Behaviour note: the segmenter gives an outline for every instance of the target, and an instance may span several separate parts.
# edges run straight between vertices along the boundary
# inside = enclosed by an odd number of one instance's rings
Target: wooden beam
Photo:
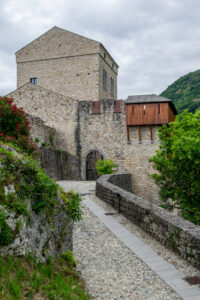
[[[139,136],[137,137],[139,137],[139,141],[141,141],[141,126],[138,126],[138,132]]]

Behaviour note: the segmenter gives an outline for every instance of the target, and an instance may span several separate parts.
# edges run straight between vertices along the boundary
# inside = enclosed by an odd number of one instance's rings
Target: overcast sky
[[[4,95],[16,88],[16,75],[15,52],[22,47],[55,25],[62,28],[102,42],[119,65],[118,88],[118,98],[125,98],[129,95],[154,93],[159,94],[176,79],[185,74],[200,69],[200,0],[194,0],[33,0],[0,0],[0,95]]]

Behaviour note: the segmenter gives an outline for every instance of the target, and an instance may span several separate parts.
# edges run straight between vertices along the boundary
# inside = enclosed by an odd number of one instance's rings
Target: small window
[[[146,111],[146,105],[144,105],[143,107],[144,115]]]
[[[106,59],[106,53],[104,53],[104,59]]]
[[[30,78],[30,83],[37,85],[38,85],[38,81],[37,77],[33,77],[35,78]]]
[[[114,80],[111,76],[111,95],[114,96]]]
[[[112,69],[114,69],[114,63],[112,63]]]
[[[103,85],[104,89],[107,89],[107,73],[104,69],[103,71]]]
[[[158,114],[160,114],[160,104],[158,104]]]

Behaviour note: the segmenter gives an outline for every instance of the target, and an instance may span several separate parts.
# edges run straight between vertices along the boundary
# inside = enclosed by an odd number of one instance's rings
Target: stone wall
[[[17,69],[17,86],[18,88],[30,82],[30,78],[37,78],[39,86],[43,87],[62,94],[66,96],[74,97],[80,100],[98,100],[102,98],[111,97],[110,81],[111,77],[114,79],[114,97],[117,98],[117,76],[118,66],[109,54],[107,50],[98,42],[59,28],[55,27],[20,50],[16,53]],[[107,89],[103,89],[103,68],[107,71],[108,75],[107,80]]]
[[[39,117],[43,120],[45,125],[55,129],[56,133],[53,140],[53,145],[55,149],[65,151],[79,158],[79,164],[81,179],[86,180],[86,156],[92,150],[97,150],[103,155],[104,159],[112,159],[117,166],[119,170],[126,170],[132,174],[132,185],[134,193],[145,198],[151,202],[159,203],[158,188],[153,181],[150,176],[153,171],[148,159],[152,157],[159,144],[157,133],[158,126],[153,126],[153,139],[152,141],[149,126],[143,126],[141,129],[141,141],[138,140],[138,127],[130,127],[130,142],[127,141],[126,116],[125,105],[124,101],[114,100],[102,100],[98,102],[88,101],[83,101],[79,102],[75,100],[51,91],[29,83],[13,92],[8,95],[14,98],[14,102],[18,105],[23,107],[26,112],[32,115]],[[95,108],[94,104],[98,104]]]
[[[58,149],[68,152],[75,156],[77,147],[76,143],[75,132],[78,125],[77,122],[77,115],[78,101],[51,91],[29,83],[13,92],[12,92],[7,96],[14,98],[14,103],[19,106],[24,108],[24,112],[31,114],[32,116],[41,118],[44,122],[45,125],[54,128],[56,132],[53,142],[53,146]]]
[[[30,122],[30,134],[35,144],[39,147],[43,145],[50,146],[53,144],[53,140],[56,132],[55,129],[45,125],[44,122],[44,121],[37,117],[35,117],[29,114],[26,114]],[[38,138],[38,143],[37,141]]]
[[[39,148],[40,155],[39,158],[42,167],[45,171],[47,175],[48,175],[55,180],[80,180],[79,164],[79,160],[77,156],[72,155],[66,151],[58,150],[52,148],[54,141],[56,130],[48,126],[44,125],[44,122],[39,118],[33,116],[29,114],[26,114],[30,122],[30,126],[31,130],[30,131],[32,139],[35,141],[35,138],[39,138],[39,142],[34,142]]]
[[[63,29],[55,26],[51,29],[43,34],[27,45],[16,52],[16,59],[17,63],[40,60],[46,60],[55,58],[77,56],[97,53],[99,48],[99,42],[96,41]]]
[[[130,142],[127,141],[126,118],[125,104],[122,100],[121,112],[115,112],[115,100],[100,100],[100,113],[93,113],[93,103],[89,101],[86,101],[79,103],[80,142],[81,147],[79,152],[81,163],[81,173],[82,179],[86,179],[86,155],[92,150],[98,150],[106,160],[112,159],[117,166],[119,171],[126,170],[132,174],[132,184],[133,192],[155,203],[159,203],[158,188],[150,176],[153,170],[151,165],[149,162],[149,158],[153,156],[159,144],[157,133],[158,126],[153,126],[153,140],[151,140],[150,130],[148,126],[143,126],[141,129],[141,141],[138,140],[138,127],[130,127]]]
[[[127,191],[132,193],[132,188],[131,175],[130,173],[122,172],[124,173],[116,174],[112,174],[112,176],[110,176],[109,181],[111,183]]]
[[[112,175],[104,175],[97,180],[96,187],[96,195],[103,200],[111,204],[114,208],[118,209],[119,205],[119,199],[116,193],[120,193],[120,212],[148,233],[165,245],[177,252],[185,259],[200,269],[200,227],[195,225],[188,221],[178,216],[175,216],[166,210],[155,205],[111,183],[111,181],[118,183],[120,179],[119,175],[116,182]],[[123,181],[123,175],[122,177],[122,183]]]
[[[92,54],[90,55],[81,56],[58,58],[48,60],[34,61],[30,61],[23,63],[18,63],[17,76],[17,86],[20,87],[30,82],[30,78],[34,77],[38,77],[38,85],[45,88],[53,90],[53,91],[64,95],[68,97],[73,97],[80,100],[84,100],[88,99],[90,100],[94,99],[99,100],[99,54]]]
[[[77,157],[70,154],[71,153],[50,148],[41,147],[40,150],[41,156],[40,154],[41,165],[42,167],[45,171],[47,175],[48,175],[55,180],[80,180],[79,167],[79,161]]]
[[[117,83],[118,67],[117,65],[112,58],[105,48],[101,45],[100,47],[99,66],[99,99],[96,100],[103,99],[117,99]],[[103,71],[104,69],[107,73],[107,87],[106,90],[103,86]],[[111,93],[111,77],[114,81],[114,91],[113,96]],[[89,100],[89,97],[88,99],[85,100]]]
[[[80,180],[79,164],[79,160],[77,156],[72,155],[66,151],[58,150],[52,148],[54,137],[56,132],[53,128],[46,126],[42,120],[29,114],[26,114],[30,122],[30,126],[31,130],[30,131],[32,139],[35,141],[36,138],[39,138],[39,142],[34,142],[39,148],[40,154],[39,158],[42,167],[45,171],[47,175],[48,175],[55,180]]]

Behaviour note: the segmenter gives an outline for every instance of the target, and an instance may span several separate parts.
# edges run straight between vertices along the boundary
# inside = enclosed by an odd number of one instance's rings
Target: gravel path
[[[90,294],[93,299],[104,299],[108,300],[113,299],[157,299],[161,300],[170,299],[181,299],[165,282],[119,240],[90,212],[88,208],[83,207],[84,215],[83,220],[75,225],[74,232],[74,254],[78,263],[77,267],[85,281]],[[175,264],[178,270],[186,275],[199,275],[198,271],[171,251],[167,249],[158,242],[151,238],[140,229],[121,215],[115,215],[117,221],[124,225],[128,230],[137,236],[168,261]],[[92,182],[64,182],[58,182],[66,190],[73,189],[78,191],[83,194],[91,194],[89,197],[108,212],[113,212],[112,208],[103,202],[94,195],[95,184]]]

